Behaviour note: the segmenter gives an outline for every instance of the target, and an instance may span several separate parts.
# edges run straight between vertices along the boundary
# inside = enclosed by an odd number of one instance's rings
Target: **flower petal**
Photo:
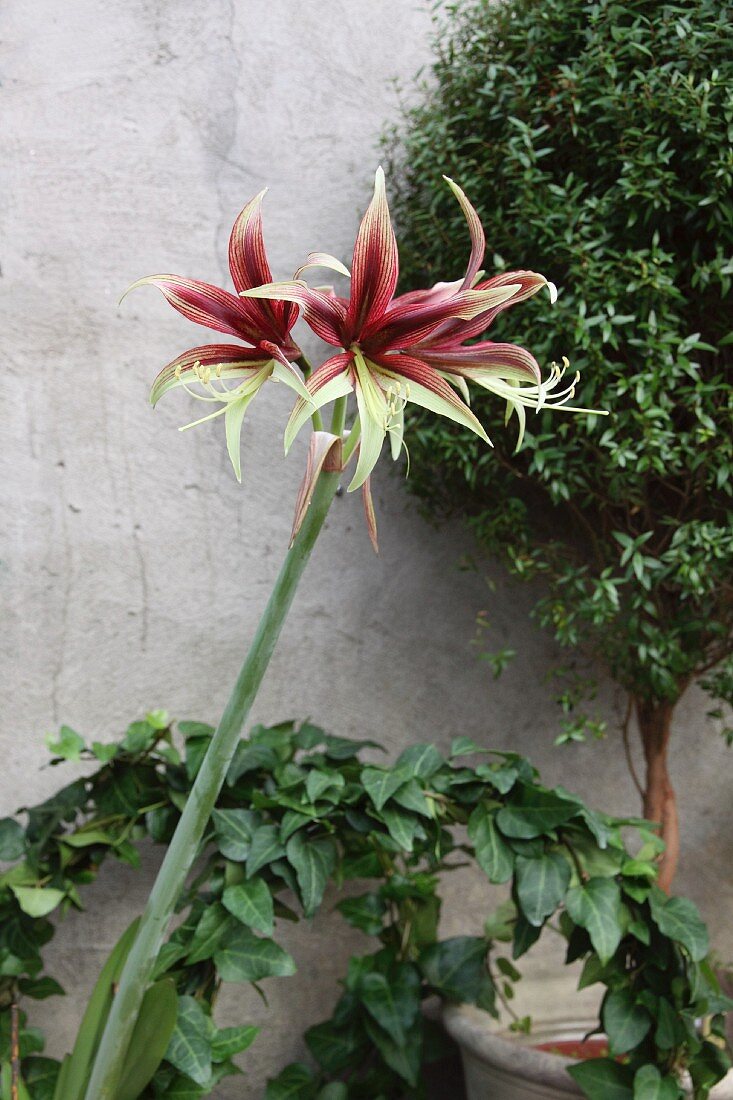
[[[299,398],[294,407],[285,430],[285,452],[288,452],[297,434],[315,410],[330,402],[351,392],[353,388],[349,369],[353,360],[353,353],[345,353],[332,357],[315,370],[305,384],[310,400]]]
[[[261,203],[267,189],[264,189],[245,206],[236,219],[229,239],[229,266],[233,282],[237,292],[271,282],[272,276],[266,255],[262,231]]]
[[[300,306],[303,318],[315,333],[326,342],[338,346],[346,346],[343,334],[346,318],[346,308],[341,299],[310,288],[302,281],[271,283],[241,292],[243,298],[258,298],[291,302]]]
[[[207,283],[169,274],[146,276],[130,286],[123,297],[132,290],[146,284],[157,286],[171,305],[186,318],[202,326],[243,338],[253,345],[257,344],[262,334],[252,322],[239,298],[224,290]]]
[[[374,327],[366,336],[370,347],[385,351],[406,349],[426,339],[447,322],[457,320],[467,321],[508,299],[520,288],[518,283],[486,290],[476,289],[463,290],[449,298],[418,303],[412,302],[397,304],[386,313],[378,329]]]
[[[306,516],[318,479],[322,470],[329,472],[339,472],[342,468],[342,441],[340,437],[324,431],[314,431],[311,436],[304,475],[297,498],[290,543],[291,547]]]
[[[439,330],[433,334],[433,339],[442,339],[449,334],[453,338],[468,339],[487,330],[500,312],[530,298],[546,285],[552,301],[557,292],[553,284],[549,283],[544,276],[536,272],[520,270],[502,273],[478,284],[475,289],[479,291],[511,286],[515,288],[512,294],[493,304],[486,312],[477,314],[471,319],[462,323],[457,322],[447,325],[445,332]]]
[[[394,294],[398,277],[398,258],[397,245],[391,223],[386,195],[384,173],[380,166],[376,174],[373,198],[362,220],[357,236],[353,253],[351,295],[348,316],[348,320],[355,338],[362,329],[382,317]]]
[[[485,236],[481,222],[476,211],[461,188],[449,177],[444,175],[444,179],[457,199],[466,218],[468,225],[471,241],[471,251],[467,268],[462,284],[461,289],[469,288],[481,267],[485,252]]]
[[[388,402],[384,391],[373,375],[372,371],[360,354],[355,358],[356,380],[355,387],[361,432],[357,464],[354,476],[348,488],[349,493],[360,487],[370,475],[379,458],[385,438],[388,409]]]
[[[256,390],[228,404],[224,415],[227,449],[237,480],[241,483],[242,478],[241,471],[241,455],[240,442],[243,419],[249,405],[258,391]]]
[[[376,361],[382,368],[400,378],[407,380],[409,387],[407,400],[448,418],[469,428],[491,445],[491,441],[479,421],[442,376],[430,366],[418,359],[404,354],[381,357]]]
[[[349,278],[351,277],[348,269],[341,261],[329,254],[320,252],[315,252],[309,254],[304,265],[302,265],[294,274],[294,280],[299,280],[303,272],[311,268],[316,267],[326,268],[334,271]]]
[[[216,367],[221,367],[220,377],[227,378],[244,377],[262,367],[271,358],[260,350],[236,345],[208,345],[192,348],[180,355],[161,370],[155,380],[151,389],[150,402],[154,406],[162,396],[170,390],[196,380],[193,370],[194,364],[199,363],[204,367],[211,366],[216,374]]]
[[[459,374],[466,368],[470,368],[472,378],[476,378],[479,372],[484,371],[488,374],[537,384],[541,383],[541,372],[537,361],[529,351],[517,345],[485,341],[463,347],[458,347],[450,344],[443,348],[432,346],[418,349],[421,360],[439,370]]]

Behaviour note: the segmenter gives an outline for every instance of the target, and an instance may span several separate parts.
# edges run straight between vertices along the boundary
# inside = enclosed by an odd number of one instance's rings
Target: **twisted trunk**
[[[637,719],[645,760],[645,777],[643,787],[643,813],[646,818],[659,824],[659,832],[666,846],[660,862],[659,885],[668,893],[677,868],[679,857],[679,824],[676,797],[668,769],[668,749],[674,703],[666,701],[652,701],[636,697],[635,704]]]

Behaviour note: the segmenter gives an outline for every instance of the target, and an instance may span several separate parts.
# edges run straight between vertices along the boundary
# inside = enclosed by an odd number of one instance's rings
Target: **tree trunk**
[[[635,698],[637,719],[644,752],[646,767],[643,797],[643,813],[646,818],[660,824],[660,834],[665,842],[666,848],[661,858],[658,884],[668,893],[677,868],[679,857],[679,824],[676,798],[669,774],[667,762],[672,716],[674,704],[666,701],[658,702]]]

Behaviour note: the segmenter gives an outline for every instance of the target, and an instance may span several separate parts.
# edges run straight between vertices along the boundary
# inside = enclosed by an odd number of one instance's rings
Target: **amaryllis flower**
[[[358,488],[367,480],[378,459],[386,436],[390,434],[393,457],[398,457],[402,444],[404,406],[410,401],[465,425],[489,442],[481,424],[444,375],[420,354],[420,345],[449,322],[470,322],[524,292],[520,281],[485,287],[470,286],[472,275],[458,284],[444,284],[427,291],[394,296],[398,275],[398,254],[385,192],[384,175],[380,167],[376,175],[374,195],[360,226],[354,249],[349,300],[308,286],[301,280],[272,284],[243,292],[245,297],[296,303],[313,331],[325,342],[342,349],[323,363],[305,383],[313,403],[298,400],[286,429],[286,449],[314,409],[354,391],[356,395],[361,436],[357,465],[350,489]],[[343,271],[343,267],[327,255],[316,254],[309,261]]]
[[[244,344],[210,344],[189,349],[163,368],[153,383],[150,399],[154,406],[163,394],[180,386],[198,400],[219,406],[213,412],[185,426],[182,430],[219,416],[224,415],[228,450],[237,478],[241,481],[240,440],[243,418],[249,404],[264,382],[271,378],[289,385],[306,403],[311,400],[297,369],[289,362],[302,354],[289,334],[297,318],[297,306],[287,302],[241,298],[242,293],[272,279],[263,244],[261,213],[262,191],[244,207],[233,227],[229,243],[229,267],[237,295],[204,282],[167,274],[149,276],[136,281],[128,291],[147,283],[159,287],[169,303],[182,315],[200,325],[242,340]],[[234,386],[226,386],[228,381],[242,379]],[[193,383],[198,384],[202,392],[191,389]]]

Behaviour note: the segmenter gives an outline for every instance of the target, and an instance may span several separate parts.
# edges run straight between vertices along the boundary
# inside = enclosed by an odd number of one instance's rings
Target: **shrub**
[[[700,681],[717,703],[733,701],[733,441],[732,326],[733,158],[728,141],[733,118],[733,5],[719,0],[517,0],[511,3],[473,0],[449,5],[437,28],[434,64],[419,99],[387,142],[402,176],[394,208],[406,281],[429,280],[451,266],[458,275],[464,249],[459,214],[434,179],[436,163],[456,178],[478,208],[497,267],[533,267],[560,284],[560,296],[552,312],[529,303],[522,319],[522,341],[546,365],[566,354],[581,373],[577,403],[610,411],[610,417],[567,416],[551,437],[546,414],[531,420],[522,451],[513,455],[489,400],[478,398],[474,406],[496,443],[494,454],[484,453],[466,430],[417,415],[410,484],[432,516],[452,512],[467,516],[482,546],[519,578],[542,577],[546,584],[536,612],[561,644],[600,657],[625,692],[638,721],[647,768],[639,787],[646,816],[662,823],[667,847],[661,881],[668,886],[678,858],[677,810],[666,763],[673,707],[691,683]],[[582,674],[563,696],[570,710],[590,685]],[[513,341],[517,336],[506,313],[496,325],[496,339]],[[583,738],[583,715],[565,728],[564,738]]]

